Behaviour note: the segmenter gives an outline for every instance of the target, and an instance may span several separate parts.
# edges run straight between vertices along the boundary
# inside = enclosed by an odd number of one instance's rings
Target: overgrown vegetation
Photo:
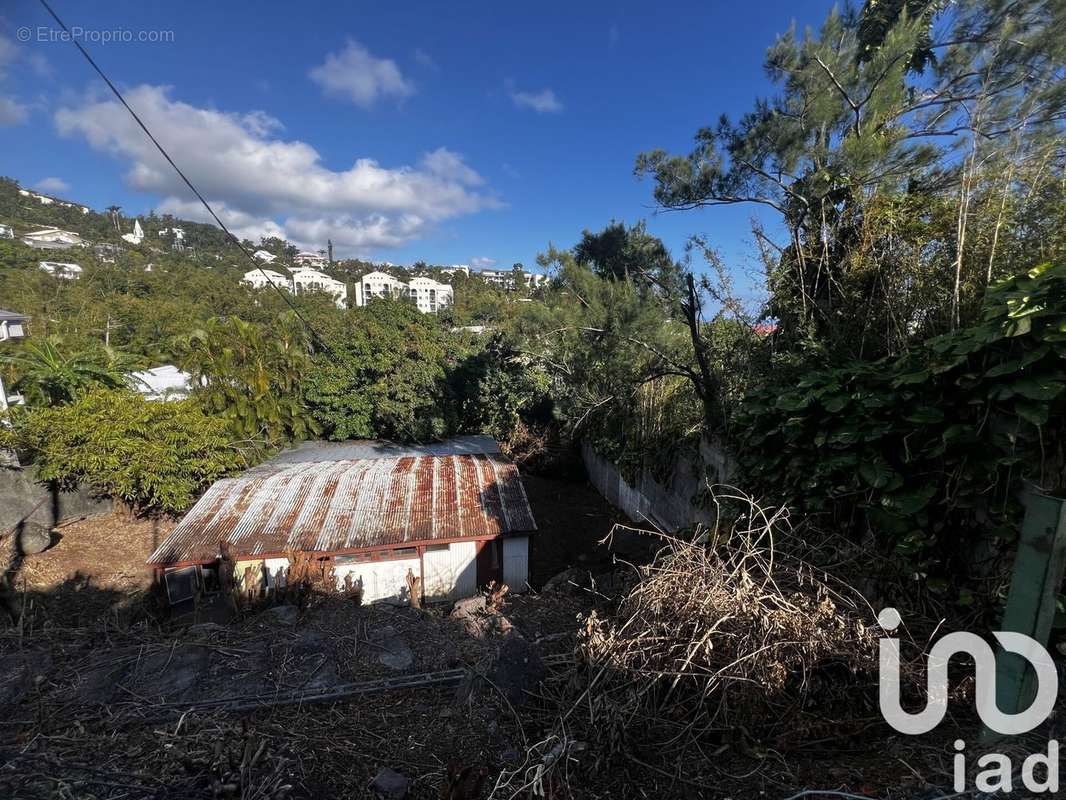
[[[23,453],[32,453],[41,480],[54,481],[67,489],[80,481],[95,493],[119,499],[136,511],[183,511],[214,481],[247,463],[240,450],[232,443],[224,420],[206,415],[193,401],[151,402],[132,392],[94,389],[61,406],[38,409],[23,416],[14,431],[0,429],[0,447],[11,447]]]

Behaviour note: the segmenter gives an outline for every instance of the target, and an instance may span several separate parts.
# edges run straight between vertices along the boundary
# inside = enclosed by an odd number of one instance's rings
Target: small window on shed
[[[197,581],[198,566],[192,566],[181,568],[175,568],[166,570],[164,578],[167,590],[168,599],[171,604],[177,604],[194,598]]]
[[[413,547],[408,547],[404,548],[398,548],[391,551],[391,555],[399,557],[400,556],[412,556],[417,554],[417,548]]]
[[[451,548],[449,544],[435,544],[426,546],[426,552],[443,551],[447,551]]]

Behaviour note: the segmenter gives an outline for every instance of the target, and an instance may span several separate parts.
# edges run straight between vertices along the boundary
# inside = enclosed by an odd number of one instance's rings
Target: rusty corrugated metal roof
[[[219,480],[206,492],[147,561],[150,565],[212,560],[219,555],[220,542],[226,541],[238,555],[280,554],[290,549],[325,552],[430,540],[488,536],[537,529],[516,466],[500,453],[463,455],[419,455],[399,457],[267,463],[239,477]]]

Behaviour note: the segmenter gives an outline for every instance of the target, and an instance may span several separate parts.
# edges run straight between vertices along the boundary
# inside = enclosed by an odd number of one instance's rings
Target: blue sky
[[[531,264],[549,242],[569,247],[585,228],[598,229],[613,219],[646,220],[678,255],[688,234],[707,233],[738,273],[751,265],[748,222],[755,209],[743,207],[654,215],[650,184],[632,176],[634,156],[650,147],[686,152],[698,127],[713,123],[722,112],[736,117],[770,89],[761,67],[765,49],[789,24],[818,25],[832,5],[823,2],[545,3],[173,2],[53,0],[69,25],[97,31],[169,31],[169,42],[83,42],[202,190],[243,233],[269,227],[305,245],[322,246],[329,235],[343,252],[398,262]],[[0,170],[31,186],[52,177],[43,187],[98,208],[118,203],[128,214],[162,208],[192,216],[196,209],[109,98],[70,43],[49,40],[50,20],[36,0],[13,0],[0,15]]]

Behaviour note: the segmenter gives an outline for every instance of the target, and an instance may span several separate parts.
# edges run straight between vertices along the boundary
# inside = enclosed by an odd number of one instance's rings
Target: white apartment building
[[[292,285],[288,276],[269,269],[254,269],[245,273],[242,279],[242,283],[249,285],[255,288],[263,288],[271,284],[287,290],[292,291]]]
[[[515,290],[515,276],[513,270],[481,270],[477,274],[488,283],[510,291]],[[541,274],[531,273],[523,270],[522,275],[528,289],[534,289],[547,282],[548,276]]]
[[[376,271],[365,274],[357,288],[356,306],[364,306],[372,298],[383,298],[388,297],[397,298],[407,296],[407,285],[398,278],[383,272]]]
[[[426,277],[416,277],[407,282],[402,281],[386,273],[375,271],[365,275],[355,287],[355,306],[365,306],[372,298],[400,298],[409,297],[414,300],[417,308],[423,313],[435,313],[446,306],[452,304],[454,298],[452,286]]]
[[[58,278],[69,280],[80,278],[83,268],[79,265],[75,263],[47,261],[39,261],[39,269]]]
[[[294,293],[298,294],[310,291],[322,291],[332,296],[336,305],[340,308],[345,308],[347,304],[347,289],[346,284],[316,270],[308,268],[302,268],[292,273],[292,281]]]
[[[408,281],[408,296],[414,299],[419,310],[424,313],[434,313],[453,303],[453,289],[450,285],[436,281],[430,278],[417,277]]]
[[[453,265],[441,268],[440,272],[448,275],[452,275],[460,273],[466,276],[470,276],[470,267],[467,265]]]
[[[294,263],[299,266],[304,266],[312,268],[320,268],[328,266],[328,260],[326,256],[318,253],[304,251],[296,254],[293,259]]]

